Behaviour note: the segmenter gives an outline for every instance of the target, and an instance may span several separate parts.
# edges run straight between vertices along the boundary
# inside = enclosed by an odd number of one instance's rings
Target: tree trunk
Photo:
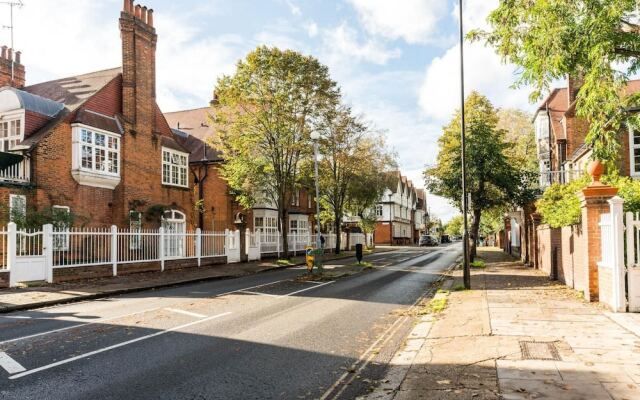
[[[282,258],[287,260],[289,259],[288,244],[288,228],[289,224],[288,217],[288,211],[283,207],[280,211],[281,219],[281,230],[283,247],[283,254]]]
[[[340,217],[336,214],[334,214],[334,230],[336,233],[336,245],[334,251],[335,254],[340,254],[341,240],[341,231],[340,233],[341,222]]]
[[[481,213],[481,209],[473,209],[473,220],[471,228],[470,237],[470,260],[471,262],[475,259],[476,255],[476,249],[477,243],[480,224]]]

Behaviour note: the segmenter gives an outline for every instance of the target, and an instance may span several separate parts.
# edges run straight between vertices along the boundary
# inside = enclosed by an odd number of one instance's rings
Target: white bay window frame
[[[0,115],[0,151],[7,152],[12,150],[14,146],[15,146],[24,139],[24,118],[25,114],[24,110],[16,110],[18,111],[5,112]]]
[[[164,147],[162,147],[162,164],[161,168],[162,180],[162,184],[166,185],[189,188],[188,159],[189,155],[186,153]]]
[[[82,124],[72,124],[72,176],[82,185],[113,189],[120,183],[120,173],[122,165],[121,144],[120,135]]]
[[[629,126],[628,130],[629,134],[629,166],[630,176],[640,178],[640,131],[635,130]]]

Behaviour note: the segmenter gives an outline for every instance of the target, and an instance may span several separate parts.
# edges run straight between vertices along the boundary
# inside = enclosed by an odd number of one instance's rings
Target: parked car
[[[419,240],[419,246],[436,246],[439,244],[439,240],[435,237],[430,235],[422,235]]]
[[[441,238],[441,243],[451,243],[451,239],[449,235],[442,235]]]

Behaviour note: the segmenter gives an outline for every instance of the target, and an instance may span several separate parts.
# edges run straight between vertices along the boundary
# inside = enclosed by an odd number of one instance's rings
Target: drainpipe
[[[552,128],[550,111],[549,110],[549,105],[547,101],[546,106],[546,112],[548,119],[548,131],[549,161],[549,162],[550,184],[553,179],[551,173],[553,169],[552,160],[552,138],[551,134]]]

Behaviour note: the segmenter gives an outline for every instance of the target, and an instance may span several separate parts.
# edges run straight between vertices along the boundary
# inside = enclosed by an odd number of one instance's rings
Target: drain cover
[[[521,350],[522,359],[537,360],[552,360],[561,361],[560,356],[554,342],[546,342],[524,341],[519,342]]]

